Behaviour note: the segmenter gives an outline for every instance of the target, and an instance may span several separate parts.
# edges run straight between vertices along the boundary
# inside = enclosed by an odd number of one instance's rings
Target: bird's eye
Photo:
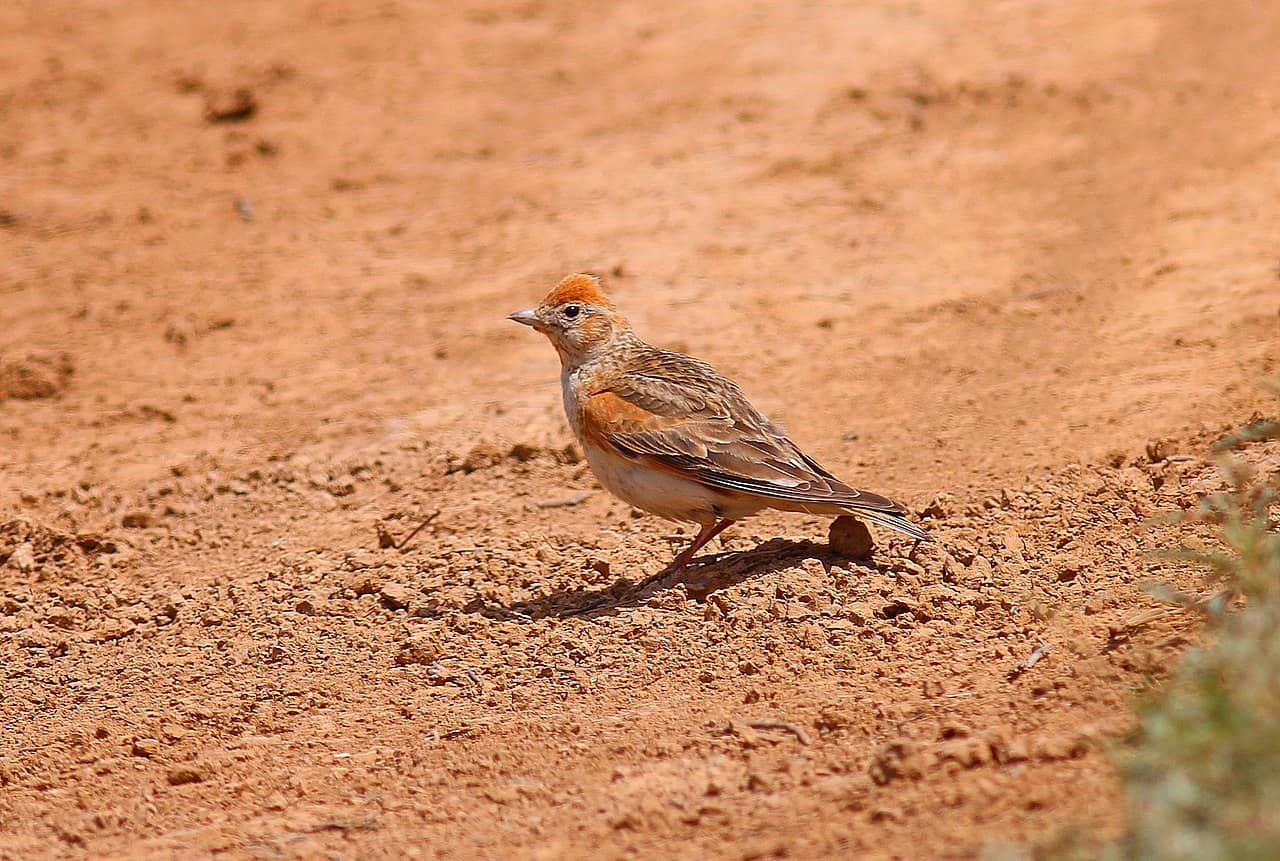
[[[563,309],[564,316],[569,319],[575,319],[579,314],[581,309],[578,305],[570,304]]]

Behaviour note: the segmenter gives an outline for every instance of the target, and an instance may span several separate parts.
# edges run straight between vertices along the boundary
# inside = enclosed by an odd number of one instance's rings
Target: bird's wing
[[[906,510],[888,498],[853,488],[837,479],[795,446],[780,428],[752,406],[737,385],[696,359],[667,351],[650,350],[630,363],[624,373],[613,374],[581,401],[584,428],[596,441],[630,458],[644,460],[719,490],[756,495],[799,505],[846,507],[900,518]]]

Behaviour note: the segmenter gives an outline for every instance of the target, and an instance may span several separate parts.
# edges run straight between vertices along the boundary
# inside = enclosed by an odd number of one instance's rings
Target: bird
[[[861,518],[924,542],[933,540],[928,532],[907,519],[907,510],[892,499],[847,485],[798,448],[781,428],[752,405],[740,387],[704,361],[641,341],[594,275],[579,273],[564,277],[537,306],[511,313],[507,318],[546,335],[560,356],[563,409],[593,473],[604,488],[631,506],[670,520],[699,524],[699,532],[665,571],[680,573],[708,542],[734,523],[766,509]]]

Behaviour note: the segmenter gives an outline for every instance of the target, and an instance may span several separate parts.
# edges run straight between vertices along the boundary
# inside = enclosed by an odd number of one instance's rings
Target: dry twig
[[[567,507],[576,505],[584,501],[593,495],[593,491],[583,491],[561,498],[539,501],[535,503],[538,508],[546,508]]]
[[[1021,675],[1035,666],[1052,648],[1052,643],[1045,642],[1041,645],[1012,669],[1009,675],[1010,680],[1014,679]]]
[[[803,745],[809,745],[811,741],[810,736],[804,728],[795,724],[779,720],[769,719],[743,721],[745,726],[759,730],[780,730],[790,733]]]
[[[436,510],[427,515],[407,536],[397,542],[382,524],[378,524],[378,532],[379,546],[384,548],[389,547],[402,551],[406,548],[409,542],[425,527],[439,516],[440,511]]]

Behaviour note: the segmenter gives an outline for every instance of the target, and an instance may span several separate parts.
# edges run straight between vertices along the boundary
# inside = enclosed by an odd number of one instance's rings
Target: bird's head
[[[574,274],[563,279],[543,300],[537,307],[514,312],[507,318],[529,326],[546,335],[555,347],[566,365],[576,366],[607,346],[616,335],[629,330],[628,324],[601,290],[599,281],[594,275]]]

